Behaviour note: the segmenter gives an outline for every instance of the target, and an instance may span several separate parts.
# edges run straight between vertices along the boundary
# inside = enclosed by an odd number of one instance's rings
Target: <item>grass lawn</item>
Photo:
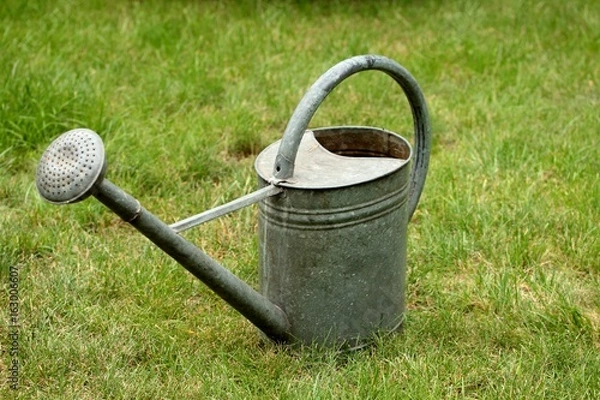
[[[587,0],[509,1],[211,1],[1,1],[0,8],[0,311],[0,399],[401,399],[477,398],[481,399],[600,399],[600,3]],[[280,138],[289,117],[307,88],[327,69],[347,57],[368,53],[387,55],[409,69],[423,89],[432,116],[433,140],[430,170],[421,201],[409,228],[406,323],[401,334],[383,337],[365,349],[346,353],[314,348],[292,349],[262,342],[253,326],[203,285],[95,199],[60,208],[42,201],[34,187],[35,168],[43,150],[60,132],[86,126],[100,133],[107,147],[109,179],[137,197],[145,207],[169,224],[252,191],[257,185],[252,162],[263,147]],[[403,94],[387,75],[370,71],[350,78],[325,101],[310,126],[369,125],[388,128],[412,140],[412,118]],[[184,233],[188,238],[253,286],[257,285],[256,206]],[[11,277],[18,281],[18,354],[13,354],[10,299]],[[14,361],[18,361],[19,389],[11,389],[8,379]]]

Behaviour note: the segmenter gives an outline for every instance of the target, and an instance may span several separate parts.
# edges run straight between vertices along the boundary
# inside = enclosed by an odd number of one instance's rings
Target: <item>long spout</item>
[[[80,129],[67,132],[56,139],[45,152],[38,167],[36,181],[38,189],[43,198],[52,203],[64,204],[78,201],[93,194],[97,199],[133,226],[242,314],[270,338],[276,341],[287,341],[289,337],[289,322],[284,312],[277,306],[191,243],[179,235],[165,223],[141,206],[140,202],[130,195],[104,178],[106,166],[102,142],[95,132],[85,129]]]

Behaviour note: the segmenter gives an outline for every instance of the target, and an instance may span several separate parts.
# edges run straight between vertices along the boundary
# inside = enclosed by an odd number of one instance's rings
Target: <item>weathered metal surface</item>
[[[299,146],[294,175],[286,180],[278,182],[278,186],[300,189],[328,189],[355,185],[373,180],[391,173],[407,163],[410,155],[408,147],[405,155],[401,158],[385,157],[375,152],[377,147],[384,151],[393,143],[389,138],[393,133],[377,135],[368,136],[373,143],[364,143],[365,137],[357,126],[355,129],[346,129],[340,133],[340,127],[336,129],[338,143],[331,143],[331,134],[334,129],[326,130],[308,131],[304,134]],[[271,178],[272,167],[281,141],[279,141],[267,147],[258,157],[255,163],[256,170],[262,179],[267,181]],[[361,155],[353,154],[349,157],[351,149],[360,144],[371,152],[365,151]],[[334,153],[327,148],[342,147],[342,144],[345,148]]]
[[[91,193],[123,219],[129,223],[203,282],[266,334],[275,340],[282,341],[288,340],[289,325],[286,316],[281,309],[181,236],[159,219],[143,208],[137,200],[104,178],[106,167],[104,160],[104,148],[101,140],[97,134],[87,129],[76,130],[75,140],[73,131],[67,132],[55,140],[44,154],[39,164],[36,179],[38,189],[46,182],[51,182],[58,175],[59,183],[66,179],[65,188],[59,187],[57,195],[50,190],[39,190],[42,197],[46,200],[53,203],[65,204],[80,200]],[[98,160],[85,178],[84,186],[76,178],[79,171],[86,171],[90,160]]]
[[[137,200],[105,179],[98,186],[98,191],[95,195],[101,202],[116,213],[125,221],[129,223],[209,287],[217,294],[243,315],[268,336],[277,341],[288,341],[289,325],[286,315],[279,307],[275,305],[202,251],[169,228],[166,224],[142,207]]]
[[[408,100],[413,116],[415,141],[414,152],[414,164],[411,174],[411,181],[409,205],[409,220],[416,208],[425,182],[430,153],[431,128],[427,105],[421,90],[413,76],[403,67],[394,61],[386,57],[377,55],[364,55],[350,58],[339,63],[331,68],[315,82],[301,100],[291,117],[285,130],[273,168],[273,182],[284,181],[291,178],[294,173],[295,160],[300,141],[309,123],[319,106],[332,90],[344,80],[352,75],[362,71],[373,70],[381,71],[392,77],[403,90]]]
[[[267,198],[281,193],[283,189],[274,185],[270,185],[256,191],[241,197],[230,202],[190,217],[170,225],[169,226],[174,232],[179,233],[240,209],[256,203]]]
[[[303,97],[290,119],[280,143],[260,154],[255,165],[261,186],[272,183],[286,188],[284,194],[264,201],[259,206],[259,250],[261,291],[273,302],[280,305],[288,316],[291,337],[297,342],[356,346],[368,340],[377,332],[395,330],[402,322],[404,313],[407,224],[415,209],[424,185],[430,152],[430,125],[426,103],[417,82],[408,71],[392,60],[379,56],[359,56],[341,62],[322,75]],[[400,85],[408,99],[413,115],[415,134],[414,168],[409,169],[412,153],[409,144],[401,137],[380,129],[364,127],[347,127],[325,128],[306,133],[310,120],[320,105],[333,89],[347,77],[364,70],[377,70],[387,73]],[[271,174],[266,171],[270,162],[273,166]]]
[[[348,145],[348,138],[361,137],[362,141],[351,146],[352,157],[334,155],[341,165],[349,165],[345,162],[396,161],[394,170],[372,170],[370,178],[361,171],[350,177],[343,168],[332,171],[332,188],[321,187],[316,181],[317,189],[306,188],[313,182],[301,180],[303,187],[297,189],[287,186],[284,195],[269,198],[259,204],[259,246],[261,291],[268,298],[283,309],[290,321],[290,333],[296,342],[355,346],[371,338],[374,333],[381,331],[394,331],[403,319],[406,254],[407,207],[410,168],[408,162],[411,153],[409,144],[402,138],[387,131],[372,128],[342,127],[314,131],[316,135],[336,136],[340,143]],[[397,153],[407,157],[399,159],[385,153],[391,148],[400,149]],[[336,183],[359,178],[360,183],[338,187]],[[264,155],[259,156],[257,163],[274,161],[274,152],[268,152],[269,160],[260,160]],[[305,154],[296,159],[312,165],[310,158]],[[330,143],[330,151],[342,151]],[[268,181],[260,177],[260,185],[267,185]],[[386,143],[380,148],[374,147],[375,143]],[[364,157],[377,153],[377,158]],[[362,150],[358,145],[367,145]]]
[[[300,102],[289,122],[281,142],[266,149],[258,158],[256,164],[261,190],[217,208],[176,223],[170,227],[142,207],[139,202],[104,178],[106,167],[103,144],[97,134],[87,129],[70,131],[55,140],[44,154],[37,170],[36,185],[42,197],[53,203],[65,204],[79,201],[92,194],[142,233],[230,304],[273,340],[297,343],[309,343],[359,345],[379,331],[394,331],[403,321],[407,224],[417,205],[424,184],[429,157],[430,125],[425,101],[415,80],[403,67],[385,57],[368,55],[351,58],[336,65],[319,78]],[[366,127],[331,127],[307,131],[307,125],[321,102],[345,78],[363,70],[380,70],[391,76],[404,89],[413,114],[415,133],[414,153],[407,141],[394,133],[381,129]],[[260,200],[259,224],[260,278],[263,296],[177,233],[192,226],[248,205]]]
[[[93,193],[94,185],[104,174],[106,170],[106,164],[104,147],[101,138],[94,132],[88,129],[74,129],[63,134],[52,142],[42,156],[36,172],[36,186],[40,194],[49,202],[56,204],[74,203],[84,199]]]

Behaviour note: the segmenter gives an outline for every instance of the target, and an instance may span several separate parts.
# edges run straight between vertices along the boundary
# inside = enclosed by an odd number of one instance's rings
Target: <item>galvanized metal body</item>
[[[290,335],[295,342],[358,346],[379,331],[394,331],[402,322],[404,313],[407,225],[417,205],[425,181],[430,151],[430,125],[426,103],[418,84],[408,71],[390,59],[379,56],[359,56],[341,62],[321,76],[302,99],[291,117],[280,143],[270,147],[260,154],[255,164],[261,187],[271,183],[286,188],[282,195],[266,199],[260,203],[259,224],[260,274],[261,290],[266,297],[284,310],[290,324]],[[348,127],[326,128],[306,133],[309,122],[319,106],[337,85],[352,75],[365,70],[378,70],[390,75],[403,90],[408,99],[413,115],[415,138],[414,167],[409,169],[413,153],[405,139],[384,130],[366,127]]]
[[[332,345],[358,346],[380,331],[392,331],[398,328],[403,320],[410,165],[411,147],[404,139],[388,131],[362,127],[341,127],[316,130],[315,135],[327,138],[328,150],[312,139],[313,132],[308,132],[300,146],[296,174],[305,174],[317,167],[309,163],[314,154],[329,175],[331,187],[324,187],[321,178],[313,180],[314,188],[308,176],[285,188],[285,194],[264,200],[259,205],[259,268],[261,291],[269,300],[281,307],[288,317],[291,339],[296,342]],[[273,149],[268,148],[257,158],[256,167],[261,185],[266,186],[265,170],[272,165],[275,155]],[[346,163],[365,166],[365,171],[348,169]],[[388,164],[387,168],[371,170],[368,165]],[[330,163],[322,152],[329,152]],[[339,186],[344,181],[357,183]]]

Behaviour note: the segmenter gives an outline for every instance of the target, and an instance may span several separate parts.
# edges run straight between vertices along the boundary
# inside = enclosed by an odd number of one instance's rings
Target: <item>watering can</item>
[[[350,58],[335,65],[317,80],[302,99],[291,117],[281,140],[270,145],[259,154],[255,162],[258,179],[258,190],[233,201],[170,225],[163,222],[144,208],[136,199],[105,179],[106,159],[102,139],[89,129],[74,129],[56,138],[44,153],[37,168],[36,185],[41,196],[50,203],[63,204],[78,202],[92,195],[139,231],[209,287],[256,326],[264,335],[277,342],[355,347],[368,342],[375,334],[395,331],[402,325],[404,314],[407,226],[420,198],[427,171],[430,148],[430,123],[426,103],[417,82],[407,70],[392,60],[382,56],[366,55]],[[321,103],[336,86],[351,75],[368,70],[383,71],[403,89],[411,107],[414,124],[415,149],[402,137],[385,129],[356,126],[330,127],[308,130],[308,124]],[[259,203],[259,270],[260,292],[254,289],[179,234],[185,230],[254,203]]]

